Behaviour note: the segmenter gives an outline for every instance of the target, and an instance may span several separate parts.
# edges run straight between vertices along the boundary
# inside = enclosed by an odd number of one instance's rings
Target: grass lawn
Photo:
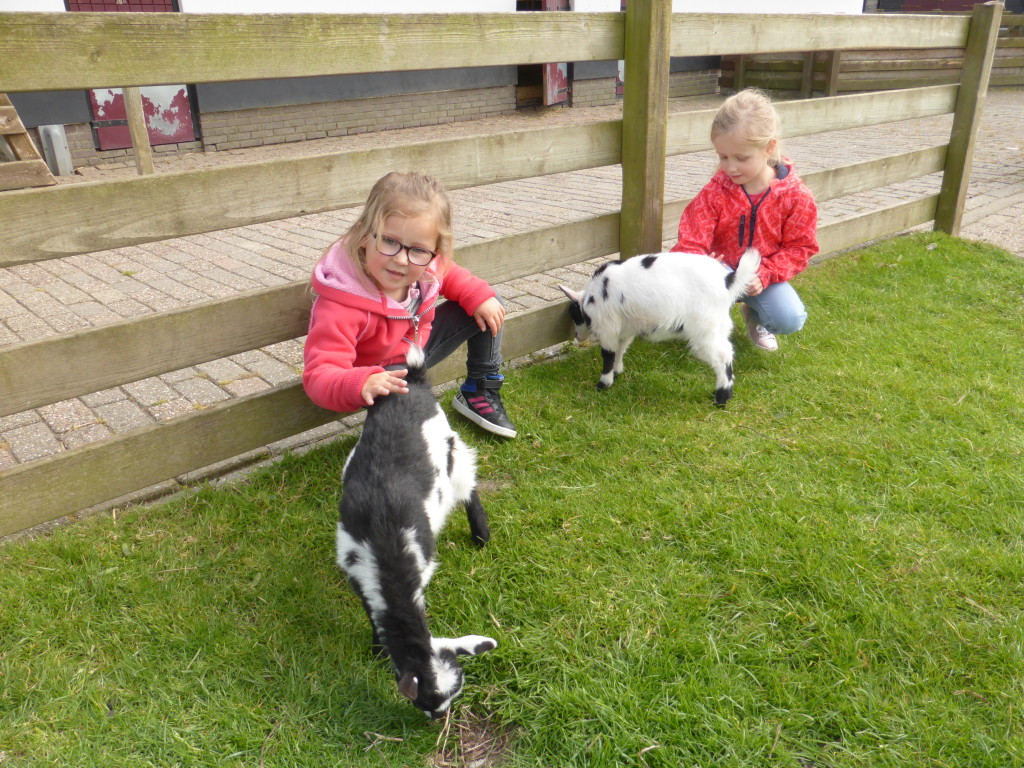
[[[811,320],[774,355],[756,352],[737,330],[736,395],[725,411],[712,407],[713,374],[678,345],[637,342],[626,356],[626,372],[608,392],[595,390],[601,358],[596,348],[571,349],[564,359],[511,371],[503,395],[521,436],[514,442],[491,438],[452,418],[480,454],[480,476],[494,536],[485,550],[472,547],[463,514],[455,513],[440,545],[441,566],[426,595],[436,634],[489,634],[501,647],[466,662],[467,685],[449,721],[430,723],[398,694],[387,664],[370,659],[366,616],[332,561],[338,476],[352,439],[283,462],[231,487],[204,487],[165,504],[92,519],[0,550],[0,766],[442,766],[472,763],[518,766],[1003,768],[1024,764],[1024,394],[1024,262],[986,245],[924,233],[830,260],[796,279]]]

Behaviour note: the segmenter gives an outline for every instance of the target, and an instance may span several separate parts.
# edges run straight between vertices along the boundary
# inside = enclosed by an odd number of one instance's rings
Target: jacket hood
[[[364,278],[354,260],[349,257],[342,241],[338,240],[329,247],[315,267],[312,276],[312,287],[317,295],[333,301],[386,315],[408,316],[408,308],[398,301],[386,296]],[[417,291],[423,292],[417,314],[430,307],[437,298],[439,291],[439,283],[430,266],[428,270],[434,279],[422,280],[410,288],[411,296]]]
[[[786,168],[786,174],[781,178],[772,179],[768,187],[776,194],[800,186],[802,182],[797,174],[791,161],[785,158],[780,165]],[[719,170],[711,180],[725,191],[732,193],[742,191],[741,187],[731,180],[724,171]]]

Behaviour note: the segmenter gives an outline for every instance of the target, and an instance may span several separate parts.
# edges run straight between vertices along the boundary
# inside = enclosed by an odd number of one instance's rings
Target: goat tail
[[[410,344],[406,359],[406,364],[408,371],[406,378],[408,382],[424,382],[427,380],[425,363],[425,355],[422,348],[414,344]]]
[[[761,259],[759,252],[753,248],[748,248],[741,258],[733,275],[733,279],[729,287],[730,296],[734,302],[746,296],[751,283],[757,275]]]

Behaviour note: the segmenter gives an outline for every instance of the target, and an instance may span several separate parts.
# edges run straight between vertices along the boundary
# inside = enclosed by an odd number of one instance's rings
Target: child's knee
[[[769,329],[772,333],[780,335],[787,335],[800,331],[806,322],[807,316],[806,310],[801,307],[785,312],[779,313],[773,319],[773,327]]]

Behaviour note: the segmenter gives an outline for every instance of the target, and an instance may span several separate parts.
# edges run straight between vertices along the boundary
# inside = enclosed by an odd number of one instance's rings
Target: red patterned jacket
[[[749,246],[758,249],[762,258],[759,274],[763,286],[787,281],[806,268],[810,258],[818,252],[816,233],[817,210],[812,194],[789,165],[778,167],[782,177],[772,180],[766,193],[757,204],[753,204],[744,189],[730,180],[724,172],[719,171],[687,206],[682,215],[678,231],[678,241],[670,250],[706,254],[714,253],[723,257],[723,263],[735,269],[742,255]]]

